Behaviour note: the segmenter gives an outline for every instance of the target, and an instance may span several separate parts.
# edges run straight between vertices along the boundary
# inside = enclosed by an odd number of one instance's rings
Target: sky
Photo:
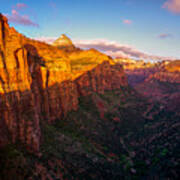
[[[84,48],[96,48],[114,57],[129,57],[149,59],[157,59],[180,58],[180,0],[0,0],[0,12],[8,17],[10,25],[15,27],[19,32],[24,34],[29,37],[45,41],[50,43],[62,34],[67,34],[74,42],[78,46]]]

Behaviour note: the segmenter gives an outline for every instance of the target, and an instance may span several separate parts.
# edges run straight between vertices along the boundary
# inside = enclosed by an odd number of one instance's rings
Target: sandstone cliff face
[[[110,65],[109,62],[105,61],[105,62],[99,65],[95,68],[92,70],[87,72],[75,80],[76,86],[77,84],[78,94],[81,96],[85,96],[91,94],[91,92],[104,93],[105,90],[109,90],[120,89],[122,85],[123,86],[127,86],[127,80],[125,76],[124,75],[123,69],[121,65]]]
[[[0,147],[11,141],[15,143],[19,141],[27,146],[30,151],[38,151],[40,146],[41,138],[41,132],[40,123],[44,121],[48,123],[51,123],[58,119],[64,118],[69,111],[78,109],[78,97],[88,95],[92,92],[102,93],[106,90],[118,89],[122,86],[127,86],[127,82],[126,77],[121,66],[113,63],[110,58],[98,52],[92,50],[86,51],[79,50],[72,53],[71,54],[50,45],[29,39],[20,34],[13,28],[9,27],[7,20],[4,16],[0,15],[0,114],[1,118],[0,123]]]
[[[180,83],[180,73],[176,72],[178,73],[173,72],[175,73],[166,71],[159,71],[161,72],[157,72],[153,74],[149,75],[149,77],[145,80],[146,82],[155,80],[158,80],[162,82],[176,83]]]

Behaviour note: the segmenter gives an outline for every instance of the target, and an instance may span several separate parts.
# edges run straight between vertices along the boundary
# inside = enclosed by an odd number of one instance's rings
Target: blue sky
[[[180,0],[20,0],[7,0],[0,0],[0,12],[7,15],[11,21],[10,24],[14,26],[20,32],[29,37],[37,38],[44,37],[57,37],[64,33],[65,33],[73,39],[86,40],[93,40],[102,39],[108,42],[114,41],[118,44],[133,47],[139,51],[154,55],[163,56],[172,56],[180,58]],[[17,21],[13,18],[22,18],[22,16],[29,20],[29,24],[24,24],[20,21]]]

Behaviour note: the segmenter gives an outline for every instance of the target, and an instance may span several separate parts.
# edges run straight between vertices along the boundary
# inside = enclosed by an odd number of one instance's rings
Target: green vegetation
[[[153,106],[128,87],[121,90],[107,91],[103,94],[94,93],[88,96],[79,98],[79,110],[70,112],[65,118],[57,120],[54,124],[48,124],[44,121],[41,122],[42,140],[40,155],[34,155],[24,151],[23,146],[19,144],[15,145],[10,145],[0,152],[0,177],[5,177],[9,170],[13,176],[17,176],[20,179],[27,179],[30,177],[34,179],[38,179],[42,178],[42,174],[48,174],[53,179],[58,179],[59,172],[65,178],[71,179],[73,177],[79,179],[124,179],[163,178],[174,177],[174,170],[178,169],[179,165],[178,161],[180,152],[179,151],[180,147],[177,141],[179,134],[175,125],[178,121],[178,117],[174,113],[168,112],[160,108],[160,103]],[[98,101],[104,104],[104,117],[102,117],[97,105]],[[43,169],[43,173],[37,170],[37,163]],[[153,116],[151,120],[145,117]]]

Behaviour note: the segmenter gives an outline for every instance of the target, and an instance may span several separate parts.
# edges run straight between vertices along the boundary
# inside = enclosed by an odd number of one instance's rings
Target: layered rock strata
[[[88,50],[86,51],[80,50],[69,53],[50,45],[27,38],[19,33],[13,28],[9,27],[6,17],[0,14],[0,117],[0,147],[10,142],[15,143],[19,141],[27,146],[30,151],[38,152],[39,150],[42,136],[40,123],[44,122],[47,123],[51,123],[64,117],[68,112],[78,109],[78,98],[81,96],[86,96],[93,92],[102,93],[106,90],[120,89],[121,86],[127,86],[127,80],[123,70],[122,66],[114,63],[111,58],[94,50]]]

